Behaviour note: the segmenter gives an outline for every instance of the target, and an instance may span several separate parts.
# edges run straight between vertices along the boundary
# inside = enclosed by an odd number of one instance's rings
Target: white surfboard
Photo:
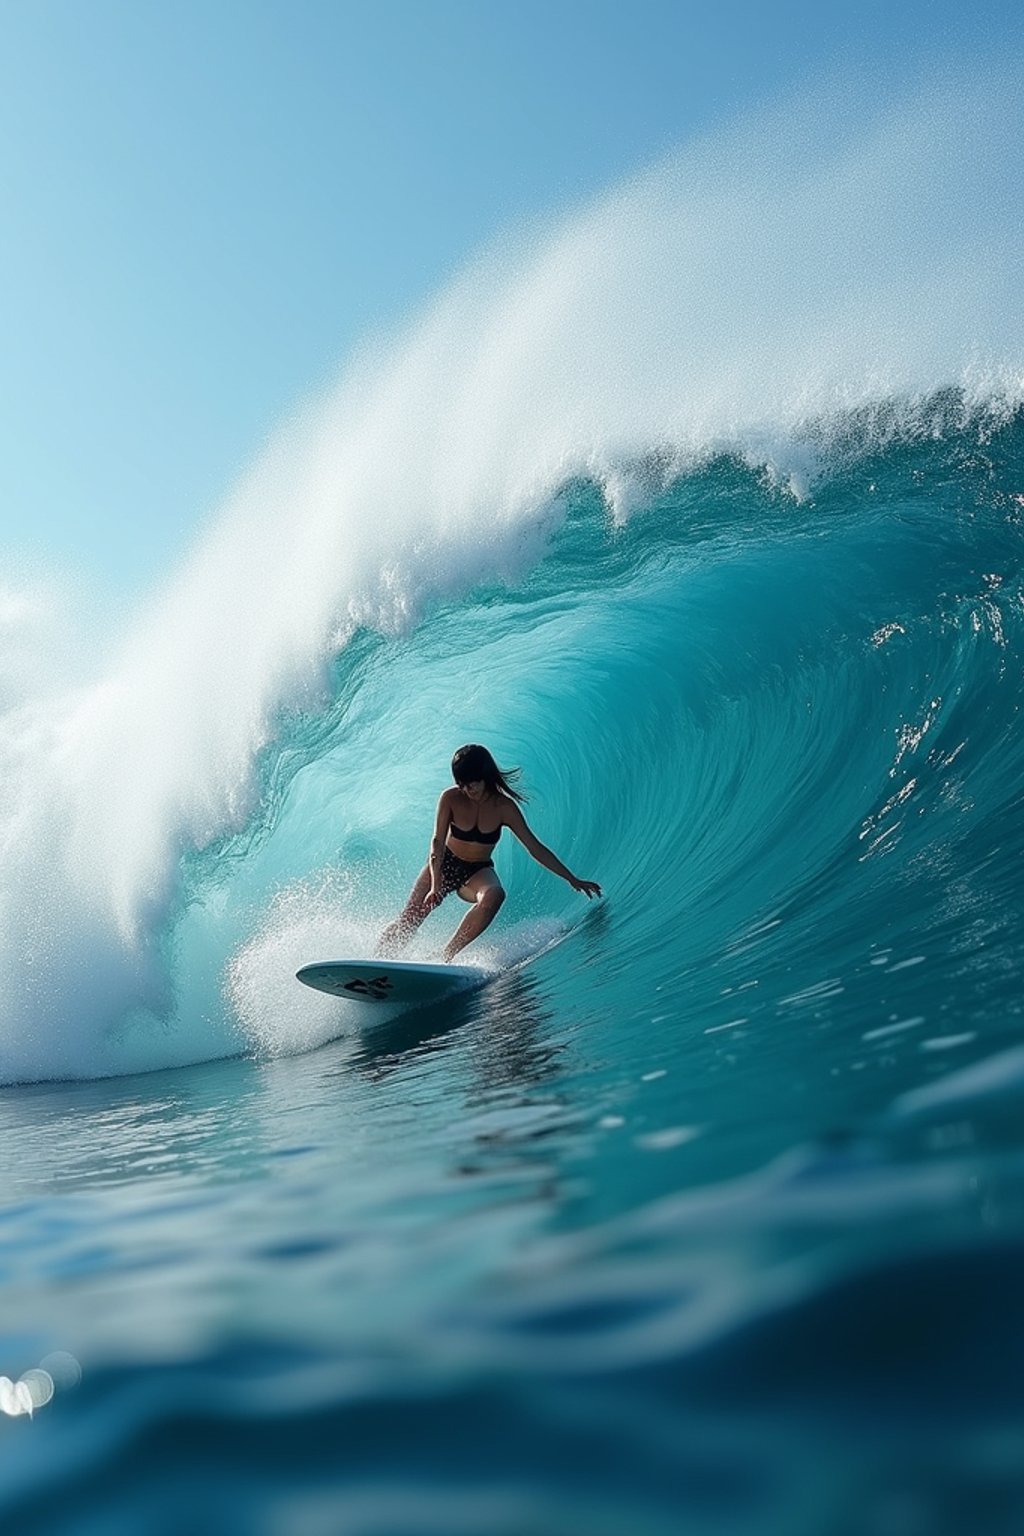
[[[494,972],[478,967],[361,959],[317,962],[303,966],[296,974],[298,980],[307,986],[343,999],[375,1004],[388,1003],[409,1006],[428,1004],[454,992],[480,986],[493,977]]]

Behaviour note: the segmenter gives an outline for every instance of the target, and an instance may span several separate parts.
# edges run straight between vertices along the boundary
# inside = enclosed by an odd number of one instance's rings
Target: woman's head
[[[451,769],[454,780],[461,788],[482,783],[487,793],[501,792],[521,803],[526,797],[513,788],[509,780],[519,778],[520,770],[516,768],[501,770],[488,750],[480,744],[467,744],[457,750],[452,758]]]

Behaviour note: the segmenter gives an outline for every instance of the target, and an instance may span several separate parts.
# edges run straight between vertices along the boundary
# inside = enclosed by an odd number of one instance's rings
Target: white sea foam
[[[554,514],[553,492],[569,474],[600,478],[616,517],[687,462],[728,446],[806,490],[829,438],[821,422],[897,397],[914,400],[947,385],[961,389],[964,408],[1010,409],[1021,400],[1024,372],[1023,253],[1017,224],[1024,174],[1019,70],[1004,73],[948,76],[898,103],[868,108],[848,91],[840,118],[835,87],[696,143],[550,229],[481,257],[402,335],[364,351],[333,388],[287,422],[89,687],[4,721],[0,757],[7,776],[0,833],[0,1078],[90,1074],[211,1055],[227,1048],[224,1034],[176,1018],[173,967],[160,933],[183,851],[243,825],[254,807],[253,757],[272,735],[281,707],[317,704],[328,658],[360,624],[391,633],[408,627],[432,598],[535,559]],[[877,415],[877,431],[929,423],[906,405]]]
[[[231,1007],[241,1032],[241,1041],[261,1057],[310,1050],[342,1034],[356,1034],[365,1021],[366,1004],[346,1002],[295,984],[296,969],[313,959],[329,960],[370,953],[381,926],[353,920],[343,893],[332,889],[329,882],[314,889],[298,886],[281,893],[256,935],[231,958],[227,973],[227,989]],[[376,1012],[383,1014],[388,1005],[382,1005]]]

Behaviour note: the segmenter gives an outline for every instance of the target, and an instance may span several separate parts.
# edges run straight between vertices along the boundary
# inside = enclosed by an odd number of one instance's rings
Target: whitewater
[[[135,1528],[154,1485],[221,1511],[218,1528],[372,1532],[670,1531],[905,1536],[1017,1530],[1024,1508],[1018,1302],[1022,1274],[1024,514],[1024,124],[1019,71],[949,68],[901,98],[838,78],[695,142],[583,207],[494,243],[410,323],[365,345],[334,385],[296,408],[169,578],[143,605],[90,640],[39,580],[0,590],[0,1123],[8,1156],[3,1220],[8,1371],[65,1350],[82,1363],[82,1386],[41,1410],[17,1465],[0,1450],[3,1513],[45,1528]],[[592,909],[504,839],[497,862],[510,899],[473,954],[499,974],[481,993],[370,1029],[364,1012],[296,985],[299,964],[368,949],[420,869],[452,750],[467,740],[522,768],[534,830],[607,898]],[[413,954],[434,956],[457,919],[450,902],[419,934]]]

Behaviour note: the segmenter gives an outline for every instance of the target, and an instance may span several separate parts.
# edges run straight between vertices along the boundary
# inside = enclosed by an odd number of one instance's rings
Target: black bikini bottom
[[[493,860],[470,861],[457,857],[446,844],[442,857],[440,895],[442,899],[457,890],[471,878],[482,870],[494,867]]]

